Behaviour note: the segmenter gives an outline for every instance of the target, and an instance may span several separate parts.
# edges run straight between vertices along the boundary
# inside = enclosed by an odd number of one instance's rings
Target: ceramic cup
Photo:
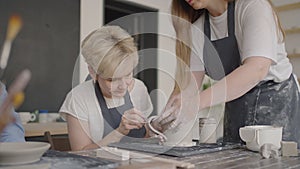
[[[56,122],[56,121],[60,116],[60,114],[56,112],[52,112],[48,113],[48,122]]]
[[[217,138],[216,137],[216,131],[217,127],[216,120],[213,118],[199,118],[199,142],[202,143],[216,143]]]
[[[39,112],[40,111],[36,110],[30,113],[31,115],[30,123],[31,122],[39,122]]]
[[[22,124],[26,124],[28,122],[33,118],[30,113],[31,112],[20,112],[18,113],[21,120]]]

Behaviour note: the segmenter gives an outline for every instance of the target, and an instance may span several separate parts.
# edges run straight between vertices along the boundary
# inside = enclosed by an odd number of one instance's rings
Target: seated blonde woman
[[[146,87],[143,82],[137,79],[133,78],[133,70],[138,63],[137,49],[133,39],[126,31],[117,26],[104,26],[88,35],[84,40],[82,44],[82,54],[88,66],[92,80],[84,82],[77,86],[69,92],[60,110],[67,120],[68,126],[69,137],[72,150],[94,149],[111,143],[120,141],[124,136],[128,136],[138,138],[147,137],[149,132],[145,125],[147,117],[151,114],[153,107]]]

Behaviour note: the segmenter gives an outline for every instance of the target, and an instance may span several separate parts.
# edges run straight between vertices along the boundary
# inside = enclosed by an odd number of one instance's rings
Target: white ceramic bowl
[[[44,152],[49,149],[50,145],[49,143],[41,142],[30,142],[16,143],[12,143],[6,142],[8,143],[0,143],[0,165],[14,165],[30,163],[34,162],[39,161]]]
[[[279,148],[281,147],[281,144],[280,143],[282,139],[282,127],[277,127],[266,125],[256,125],[252,126],[246,126],[239,129],[239,133],[241,138],[245,143],[246,141],[246,147],[250,150],[255,151],[259,151],[261,146],[265,144],[265,143],[269,143],[274,145]]]

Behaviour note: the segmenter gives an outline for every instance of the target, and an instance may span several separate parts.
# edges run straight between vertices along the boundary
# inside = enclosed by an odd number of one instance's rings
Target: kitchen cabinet
[[[45,137],[45,132],[48,131],[53,137],[54,138],[58,138],[62,141],[64,142],[59,145],[66,143],[64,140],[67,140],[64,138],[68,138],[67,122],[52,122],[50,123],[28,123],[23,125],[25,130],[25,140],[28,141],[36,141],[49,142],[49,136]],[[59,147],[56,148],[60,149]]]
[[[49,131],[51,134],[58,135],[68,134],[67,125],[67,123],[65,122],[54,122],[50,123],[30,123],[24,124],[25,133],[25,137],[29,137],[44,136],[44,133],[47,131]]]

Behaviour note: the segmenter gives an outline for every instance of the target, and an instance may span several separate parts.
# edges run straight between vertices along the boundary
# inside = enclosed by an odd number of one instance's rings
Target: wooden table
[[[67,123],[63,122],[53,122],[51,123],[28,123],[23,125],[25,130],[25,137],[30,137],[43,136],[45,131],[51,131],[49,132],[53,135],[57,135],[66,134],[68,133],[67,127]]]
[[[198,169],[202,168],[215,169],[224,169],[228,168],[233,169],[243,169],[249,168],[262,169],[271,169],[294,168],[300,168],[300,157],[281,157],[277,158],[263,159],[259,153],[250,151],[243,148],[237,148],[239,149],[226,150],[217,152],[185,157],[184,158],[174,157],[162,155],[154,155],[137,152],[130,152],[130,160],[126,161],[120,161],[120,168],[124,169],[139,168],[174,168],[178,167],[185,168],[194,168]],[[67,123],[30,123],[25,125],[24,125],[26,132],[26,137],[35,136],[40,136],[44,134],[44,131],[49,131],[54,134],[67,134]],[[88,151],[74,152],[73,153],[86,156],[96,157],[95,152],[97,150],[86,150]]]
[[[180,168],[193,168],[200,169],[204,168],[213,169],[224,169],[228,168],[233,169],[247,169],[251,168],[256,169],[271,169],[294,168],[300,168],[300,157],[283,157],[275,158],[263,159],[259,153],[250,151],[242,148],[237,149],[227,150],[211,153],[209,153],[181,158],[161,155],[155,156],[143,153],[135,152],[132,153],[133,155],[129,161],[124,161],[120,162],[120,168],[124,169],[139,168],[136,166],[143,166],[147,168],[173,168],[173,166]],[[95,153],[82,152],[77,154],[92,156],[93,157]]]
[[[213,153],[209,153],[190,157],[182,158],[170,158],[173,160],[182,161],[188,163],[194,164],[196,168],[223,169],[228,168],[232,169],[251,168],[259,169],[260,168],[278,169],[285,168],[300,168],[300,157],[280,157],[277,159],[273,158],[267,159],[262,158],[259,153],[253,152],[243,149],[236,149],[232,150],[227,150]]]
[[[253,152],[241,148],[239,149],[227,150],[223,151],[181,158],[171,157],[160,156],[153,156],[150,158],[144,158],[141,155],[139,159],[133,156],[130,160],[124,161],[119,161],[115,166],[120,169],[137,169],[141,168],[146,169],[174,169],[179,166],[180,163],[191,164],[186,167],[181,168],[212,169],[272,169],[295,168],[300,168],[300,157],[285,157],[265,159],[261,158],[260,154]],[[85,168],[96,168],[93,162],[95,160],[89,160],[83,159],[86,157],[78,157],[81,159],[73,159],[72,154],[64,155],[64,158],[60,157],[52,156],[44,156],[40,161],[33,163],[24,165],[14,166],[4,166],[5,169],[44,168],[53,169],[78,168],[78,167]],[[96,157],[95,150],[86,150],[88,151],[72,152],[72,153],[85,156]]]

